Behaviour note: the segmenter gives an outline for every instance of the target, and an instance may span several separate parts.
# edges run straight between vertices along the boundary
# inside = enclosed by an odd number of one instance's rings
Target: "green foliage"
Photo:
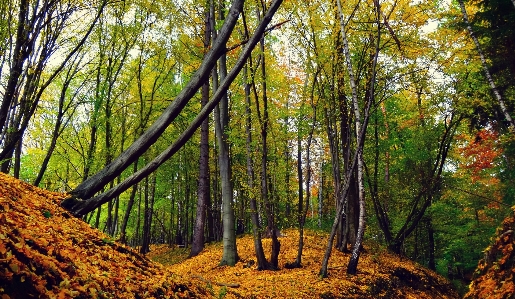
[[[219,299],[221,299],[225,298],[226,294],[227,296],[228,291],[226,286],[223,286],[220,290],[218,296]]]
[[[51,218],[52,216],[51,212],[47,210],[43,210],[42,213],[45,218]]]

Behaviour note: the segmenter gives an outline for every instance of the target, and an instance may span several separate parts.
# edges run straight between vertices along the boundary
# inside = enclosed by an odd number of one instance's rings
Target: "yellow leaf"
[[[7,252],[7,248],[6,248],[4,243],[2,241],[0,244],[0,254],[2,254],[2,255],[6,253]]]
[[[9,264],[9,266],[13,273],[17,273],[19,270],[19,268],[17,264],[11,263],[13,264]]]

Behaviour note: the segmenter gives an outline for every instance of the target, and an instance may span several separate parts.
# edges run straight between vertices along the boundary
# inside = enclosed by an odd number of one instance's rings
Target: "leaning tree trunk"
[[[489,70],[487,64],[485,57],[482,51],[478,40],[475,34],[469,21],[468,17],[463,0],[458,0],[464,20],[470,35],[474,42],[481,61],[484,72],[488,83],[499,105],[504,116],[509,123],[509,126],[512,131],[515,131],[515,123],[510,114],[498,89],[497,88]],[[515,7],[515,0],[511,0],[514,2]]]
[[[208,116],[218,103],[223,95],[242,68],[255,45],[259,42],[260,38],[265,31],[273,16],[281,4],[283,0],[274,0],[262,21],[256,29],[254,35],[250,38],[232,69],[228,74],[226,79],[222,82],[220,87],[212,96],[210,101],[198,114],[182,134],[163,152],[139,171],[130,176],[117,186],[95,197],[88,200],[81,200],[79,194],[89,196],[81,198],[88,198],[95,193],[101,190],[96,187],[105,185],[106,178],[102,178],[102,173],[117,174],[120,170],[119,166],[125,162],[121,161],[125,158],[133,158],[138,157],[142,149],[137,147],[138,141],[130,147],[132,150],[127,150],[116,159],[117,163],[111,165],[95,175],[89,182],[81,186],[80,190],[61,202],[61,205],[75,215],[80,216],[94,209],[98,206],[110,200],[130,187],[155,170],[178,151],[191,137],[195,131]],[[192,88],[197,83],[201,83],[204,76],[208,76],[207,65],[197,70],[197,74],[192,81],[176,99],[187,100]],[[137,140],[150,142],[152,138],[157,138],[160,133],[154,136],[157,130],[163,123],[159,121],[153,125],[146,131],[145,137],[141,137]],[[166,121],[174,115],[166,115],[160,117],[161,121]],[[167,109],[166,111],[177,113],[176,108]],[[95,191],[88,191],[88,186],[95,187]],[[211,53],[215,50],[211,49]]]
[[[225,51],[226,43],[232,32],[243,6],[243,0],[234,0],[216,42],[207,54],[198,69],[187,84],[160,116],[135,142],[103,169],[84,181],[71,192],[72,196],[62,202],[62,206],[69,209],[73,212],[76,210],[75,205],[82,200],[90,199],[94,194],[98,192],[109,182],[117,176],[138,157],[142,155],[151,145],[155,143],[168,126],[178,115],[202,85],[208,78],[210,72],[216,63],[218,59]]]
[[[250,90],[251,86],[248,82],[248,67],[246,64],[243,70],[243,75],[245,84],[246,116],[245,115],[246,123],[246,157],[248,186],[250,201],[251,216],[254,246],[257,262],[257,270],[264,270],[268,268],[268,262],[266,259],[263,248],[261,236],[261,227],[259,220],[256,197],[254,191],[255,172],[254,171],[252,155],[253,151],[252,145],[251,122],[251,111]],[[246,31],[246,37],[248,37],[248,32]],[[248,63],[252,63],[250,59]],[[245,30],[247,30],[246,25]]]

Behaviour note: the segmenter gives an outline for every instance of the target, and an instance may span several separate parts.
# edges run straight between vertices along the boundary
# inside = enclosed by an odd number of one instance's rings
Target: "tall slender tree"
[[[207,210],[210,206],[209,163],[209,120],[207,119],[203,121],[201,128],[200,152],[199,165],[199,174],[197,194],[198,199],[197,204],[195,223],[193,231],[193,238],[190,256],[196,256],[201,252],[204,246],[204,235],[206,215]],[[212,32],[210,18],[210,5],[205,4],[204,46],[204,51],[207,52],[210,44]],[[201,104],[203,108],[209,100],[209,79],[202,85]]]

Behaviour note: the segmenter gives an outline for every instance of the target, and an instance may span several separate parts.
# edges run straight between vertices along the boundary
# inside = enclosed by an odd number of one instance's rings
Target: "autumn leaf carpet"
[[[181,282],[180,278],[164,267],[136,253],[129,248],[115,242],[108,236],[92,228],[86,223],[72,216],[59,206],[59,202],[64,198],[65,194],[49,192],[0,173],[0,299],[51,298],[199,298],[211,297],[205,290],[189,282]]]

